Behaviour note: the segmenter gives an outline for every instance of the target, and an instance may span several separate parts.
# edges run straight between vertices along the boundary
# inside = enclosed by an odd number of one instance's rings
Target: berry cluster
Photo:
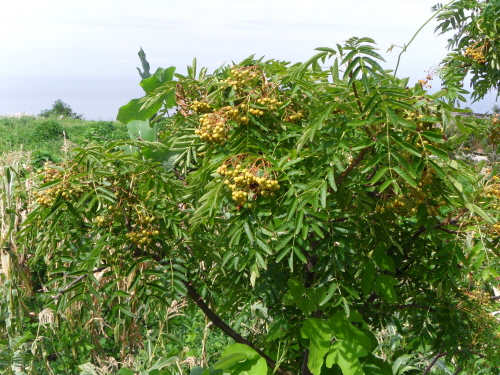
[[[239,207],[243,206],[250,200],[256,200],[259,194],[263,197],[274,196],[276,191],[281,188],[277,180],[269,175],[265,170],[265,164],[261,160],[257,160],[244,167],[236,159],[235,163],[224,164],[219,167],[216,172],[225,177],[223,182],[232,192],[232,198]],[[248,207],[252,208],[253,204],[249,202]]]
[[[304,118],[304,114],[300,111],[290,114],[285,117],[285,121],[291,122],[294,123],[298,122]]]
[[[74,186],[65,180],[65,171],[49,167],[44,167],[43,172],[41,169],[39,173],[44,172],[43,181],[45,183],[51,182],[60,179],[60,183],[44,190],[36,191],[34,193],[37,203],[45,207],[50,207],[60,195],[62,199],[69,200],[72,195],[79,196],[83,193],[83,188],[79,186]]]
[[[431,196],[428,190],[430,185],[433,183],[433,178],[435,173],[433,169],[428,168],[422,176],[417,188],[413,188],[409,185],[404,185],[408,192],[407,194],[394,196],[386,195],[382,196],[385,198],[393,198],[388,201],[378,205],[374,208],[376,212],[383,213],[389,210],[400,216],[407,217],[414,216],[417,212],[419,205],[425,204],[427,214],[430,216],[439,216],[439,208],[446,205],[446,201],[437,199]]]
[[[201,101],[199,101],[195,100],[191,105],[191,109],[195,112],[199,114],[209,113],[212,112],[212,109],[208,103]]]
[[[256,101],[257,104],[265,106],[270,111],[275,111],[277,110],[279,106],[283,105],[283,102],[275,98],[265,97],[261,97],[263,98],[258,98]]]
[[[134,245],[138,245],[151,244],[153,236],[159,236],[159,231],[151,224],[156,220],[156,216],[150,216],[144,213],[140,213],[138,218],[135,223],[135,226],[133,231],[126,234],[126,238]]]
[[[257,108],[250,108],[249,112],[254,115],[257,116],[262,116],[266,113],[262,110]]]
[[[490,199],[491,199],[491,208],[499,210],[500,208],[500,184],[496,183],[494,183],[485,188],[486,197]]]
[[[227,106],[222,108],[223,112],[224,111],[228,118],[236,122],[237,124],[248,125],[249,121],[249,120],[248,116],[247,116],[242,113],[240,113],[240,109],[243,112],[247,110],[248,106],[244,103],[243,103],[236,107]]]
[[[226,117],[221,115],[218,113],[213,113],[209,114],[205,114],[200,117],[199,120],[201,126],[200,129],[196,129],[195,132],[203,141],[208,142],[213,142],[221,144],[224,144],[226,139],[228,138],[228,130],[229,130]]]
[[[110,225],[111,222],[110,219],[102,216],[97,216],[96,218],[96,222],[98,226],[102,227]]]
[[[239,68],[235,68],[231,69],[230,73],[230,77],[223,81],[234,88],[235,91],[241,91],[246,87],[248,83],[256,79],[259,75],[255,67],[243,67]]]
[[[473,46],[468,46],[466,50],[464,55],[474,60],[478,63],[481,64],[485,64],[485,57],[483,53],[483,48],[481,47],[475,47],[475,45]]]

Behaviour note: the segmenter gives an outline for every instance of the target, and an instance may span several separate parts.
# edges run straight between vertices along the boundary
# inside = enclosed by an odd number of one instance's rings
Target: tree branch
[[[88,276],[88,274],[84,274],[74,279],[71,283],[61,290],[60,289],[59,293],[52,297],[55,301],[56,300],[69,289],[76,284]],[[107,266],[102,266],[92,271],[92,273],[97,273],[109,267]]]
[[[264,359],[269,367],[281,375],[291,375],[289,372],[282,368],[276,366],[276,362],[273,360],[259,349],[251,342],[240,335],[228,325],[212,310],[210,308],[201,297],[194,288],[191,282],[182,281],[187,289],[189,295],[196,304],[214,325],[220,329],[238,343],[244,344],[254,349]]]
[[[366,154],[371,148],[372,147],[368,147],[364,149],[358,154],[358,155],[350,164],[335,180],[336,185],[339,185],[355,167],[362,161]]]
[[[427,367],[423,373],[422,375],[427,375],[431,369],[435,364],[438,360],[440,358],[447,355],[447,353],[441,353],[441,348],[438,353]]]

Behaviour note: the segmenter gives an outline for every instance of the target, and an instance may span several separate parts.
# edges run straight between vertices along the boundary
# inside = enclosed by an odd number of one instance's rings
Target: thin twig
[[[53,296],[53,299],[56,300],[69,289],[76,284],[88,276],[88,274],[85,274],[80,276],[75,279],[69,284],[66,287],[59,291],[59,292],[57,295]],[[100,267],[92,271],[92,273],[97,273],[109,267],[107,266],[102,266],[104,267]]]
[[[350,164],[335,180],[336,185],[339,185],[347,176],[363,159],[367,153],[371,148],[372,147],[368,147],[364,149],[363,149],[358,155]]]

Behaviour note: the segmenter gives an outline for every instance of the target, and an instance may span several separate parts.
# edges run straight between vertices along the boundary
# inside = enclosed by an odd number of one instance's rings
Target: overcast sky
[[[353,36],[374,38],[386,60],[384,67],[394,69],[399,49],[395,48],[392,53],[385,52],[393,44],[401,46],[409,42],[414,33],[431,15],[430,9],[438,0],[182,0],[16,0],[2,3],[0,14],[0,115],[21,112],[37,113],[50,108],[56,99],[62,100],[87,119],[114,120],[119,107],[134,98],[141,97],[143,92],[139,85],[140,77],[136,69],[140,64],[137,53],[142,45],[153,71],[158,67],[176,66],[182,74],[195,56],[198,60],[198,66],[207,66],[210,71],[226,62],[239,61],[252,54],[293,62],[304,61],[315,53],[314,48],[322,46],[333,46]],[[420,79],[446,55],[446,37],[437,37],[434,33],[435,21],[432,21],[419,35],[403,56],[398,76],[409,77],[413,83]],[[487,111],[494,101],[494,97],[472,107],[477,111]],[[439,88],[439,82],[434,82],[433,90]]]

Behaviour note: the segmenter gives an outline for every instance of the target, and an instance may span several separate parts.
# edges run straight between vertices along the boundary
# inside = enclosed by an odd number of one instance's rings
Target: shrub
[[[116,127],[113,122],[109,121],[97,121],[92,124],[90,129],[89,130],[90,135],[95,135],[97,136],[109,138],[110,134],[114,132],[116,129]]]
[[[48,162],[57,163],[61,162],[60,158],[53,155],[50,151],[46,150],[42,150],[40,151],[36,151],[32,154],[32,158],[31,163],[34,168],[41,168],[44,164]]]
[[[57,122],[52,120],[50,120],[36,125],[33,133],[33,137],[35,141],[40,141],[53,140],[63,138],[65,129]]]
[[[85,138],[90,139],[94,142],[99,142],[106,140],[114,140],[129,139],[127,128],[119,123],[115,123],[111,121],[98,121],[92,123],[89,130],[85,133]]]

